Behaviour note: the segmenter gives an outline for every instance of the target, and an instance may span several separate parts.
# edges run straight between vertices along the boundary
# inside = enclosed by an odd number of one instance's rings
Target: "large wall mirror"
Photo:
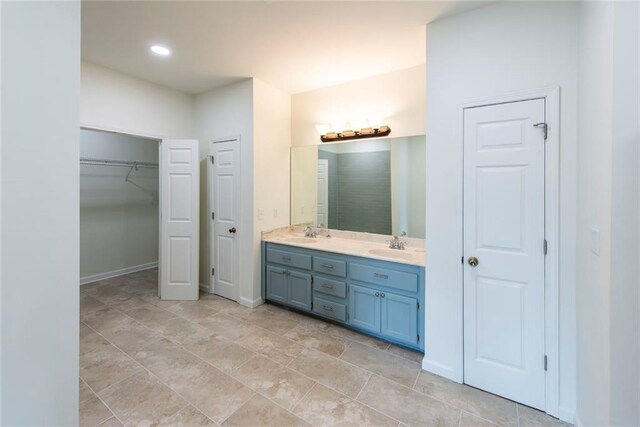
[[[421,136],[335,143],[311,146],[291,147],[291,225],[312,225],[326,228],[391,235],[406,235],[410,237],[425,238],[425,189],[426,137]]]

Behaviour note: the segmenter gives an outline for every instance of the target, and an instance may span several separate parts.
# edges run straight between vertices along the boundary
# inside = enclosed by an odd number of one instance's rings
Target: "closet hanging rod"
[[[152,168],[158,168],[158,163],[135,161],[108,159],[94,158],[80,157],[80,164],[89,165],[104,166],[127,167]]]

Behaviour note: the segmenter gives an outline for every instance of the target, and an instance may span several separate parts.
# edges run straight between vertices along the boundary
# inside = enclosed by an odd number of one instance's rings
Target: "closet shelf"
[[[158,168],[158,163],[134,161],[96,158],[80,157],[80,165],[108,166],[136,168]]]

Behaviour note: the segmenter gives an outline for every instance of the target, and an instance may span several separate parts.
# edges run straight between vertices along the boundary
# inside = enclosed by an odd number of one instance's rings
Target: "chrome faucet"
[[[406,242],[401,241],[398,237],[399,236],[393,236],[393,239],[388,241],[389,243],[389,248],[394,249],[401,250],[405,250],[405,246]]]
[[[316,234],[318,235],[322,235],[327,238],[330,238],[331,236],[329,228],[324,227],[324,224],[318,224],[318,226],[316,230]]]
[[[310,238],[315,238],[317,237],[317,233],[312,227],[308,226],[304,229],[304,236]]]

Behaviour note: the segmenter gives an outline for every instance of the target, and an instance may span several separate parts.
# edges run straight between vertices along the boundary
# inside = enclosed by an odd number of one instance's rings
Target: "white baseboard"
[[[439,363],[434,362],[426,358],[424,358],[422,362],[422,369],[429,372],[434,374],[451,380],[460,383],[462,382],[451,367],[443,365]]]
[[[258,298],[254,300],[252,300],[245,298],[240,298],[240,299],[239,303],[244,306],[251,308],[255,308],[264,303],[264,301],[262,298]]]
[[[199,286],[201,290],[207,293],[211,293],[209,285],[202,283],[200,283]]]
[[[563,421],[571,424],[575,424],[575,426],[582,427],[582,424],[578,418],[574,410],[566,407],[558,407],[558,418]]]
[[[158,267],[158,261],[152,262],[135,266],[125,268],[83,277],[80,278],[80,285],[83,285],[114,277],[154,268]]]

